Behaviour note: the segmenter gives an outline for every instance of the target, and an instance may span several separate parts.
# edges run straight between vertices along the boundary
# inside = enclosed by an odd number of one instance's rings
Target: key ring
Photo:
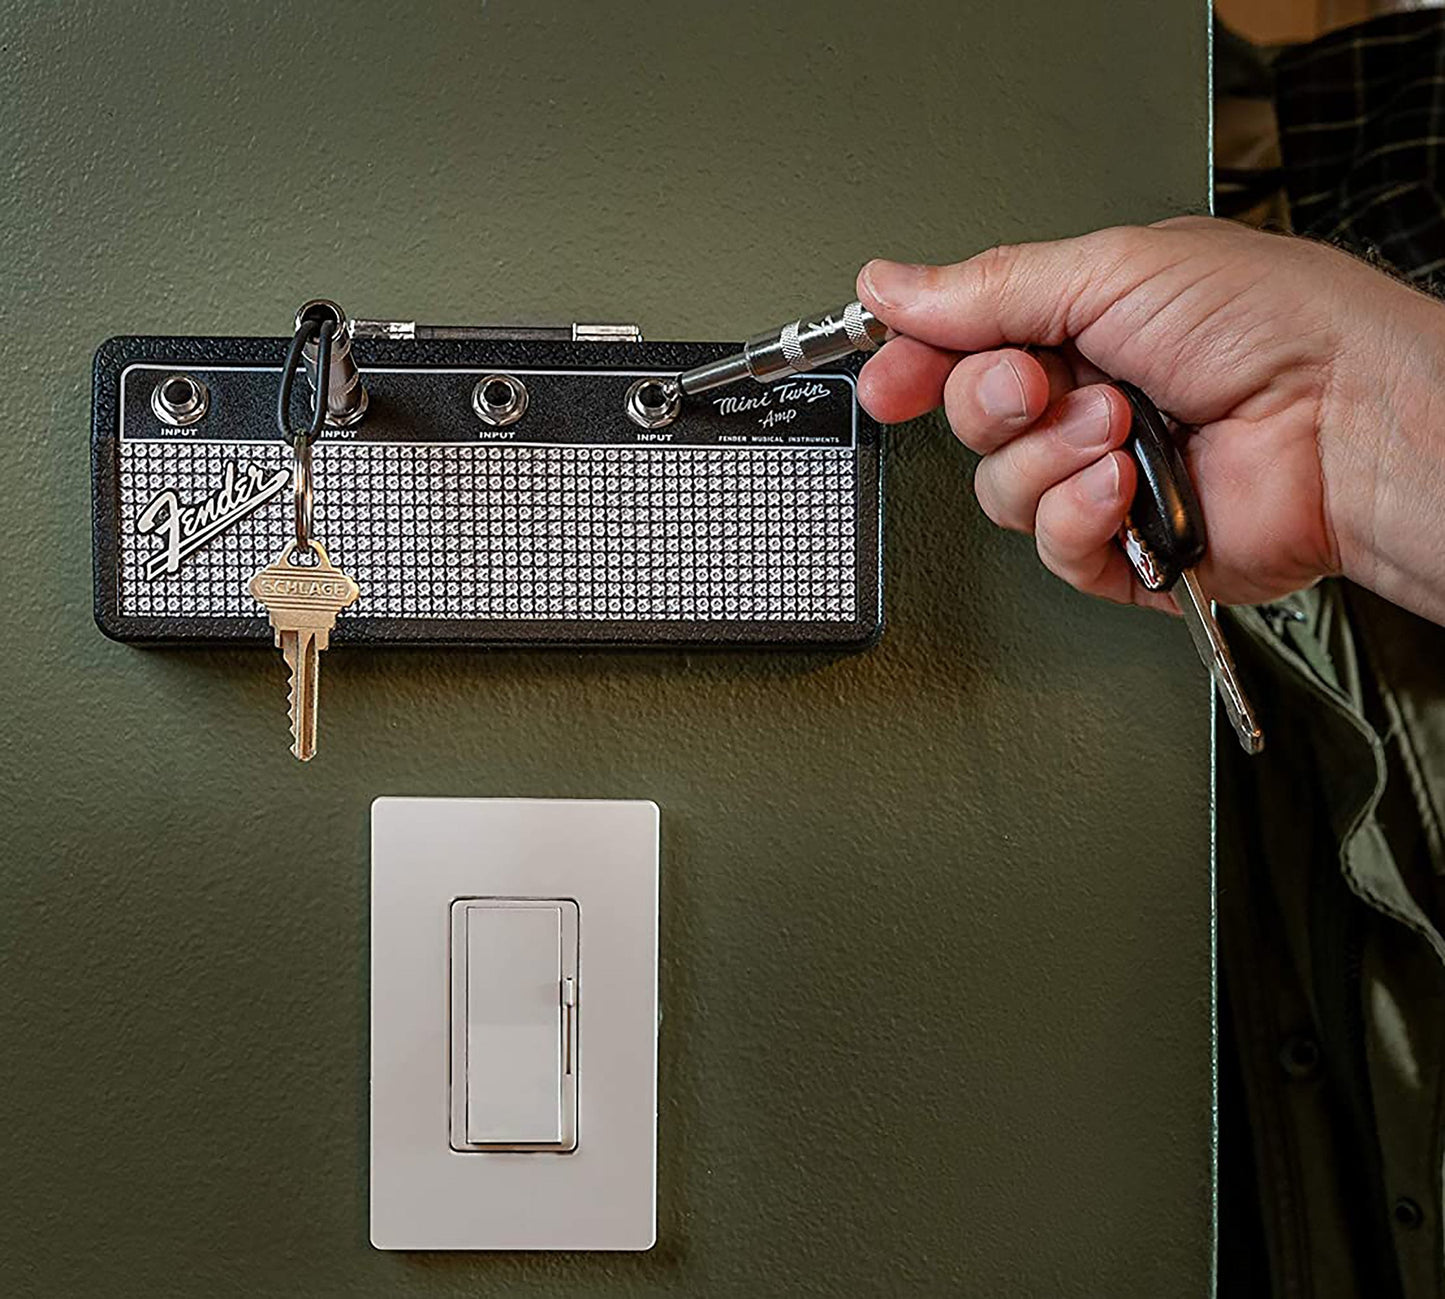
[[[309,443],[317,437],[325,421],[327,410],[327,392],[334,324],[330,321],[315,322],[307,320],[297,328],[283,365],[276,415],[277,426],[283,441],[292,442],[302,436]],[[314,325],[316,330],[317,344],[316,377],[313,412],[310,424],[304,432],[293,429],[290,420],[290,402],[295,373],[302,350],[311,337]]]
[[[313,485],[311,444],[304,435],[298,435],[293,443],[293,492],[295,507],[295,534],[298,548],[309,552],[312,548],[311,537],[313,521]]]
[[[313,483],[311,445],[324,425],[327,406],[327,384],[334,327],[330,321],[305,321],[297,328],[283,365],[276,417],[281,437],[292,444],[293,452],[293,490],[295,509],[295,532],[298,548],[310,551],[313,520]],[[302,350],[312,335],[314,323],[317,342],[316,382],[311,423],[305,430],[293,429],[290,419],[290,402],[294,378]]]

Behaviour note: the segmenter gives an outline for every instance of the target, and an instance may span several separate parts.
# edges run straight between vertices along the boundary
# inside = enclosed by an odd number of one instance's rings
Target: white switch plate
[[[372,807],[371,1242],[381,1250],[646,1250],[655,1243],[658,808],[644,801],[381,798]],[[466,1049],[466,974],[452,965],[466,957],[454,935],[466,933],[463,901],[484,906],[491,899],[497,906],[479,919],[480,943],[518,944],[517,960],[487,965],[495,946],[479,947],[474,979],[487,979],[495,997],[474,983],[473,1041],[490,1045],[488,1021],[508,1017],[511,992],[496,985],[502,970],[529,964],[537,978],[517,980],[518,1016],[530,1018],[528,1070],[551,1083],[550,1054],[537,1048],[536,1022],[546,999],[532,984],[566,967],[567,936],[576,936],[574,1000],[561,1048],[571,1066],[575,1108],[575,1128],[553,1149],[454,1148],[454,1134],[466,1130],[468,1098],[456,1098],[455,1042]],[[471,1082],[479,1108],[490,1086],[499,1108],[475,1122],[537,1122],[516,1078],[488,1082],[481,1072]],[[508,924],[507,906],[524,913]],[[553,963],[560,935],[562,965]],[[537,944],[553,944],[544,959]]]

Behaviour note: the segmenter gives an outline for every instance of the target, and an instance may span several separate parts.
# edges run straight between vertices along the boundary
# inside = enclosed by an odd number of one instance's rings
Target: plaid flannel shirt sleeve
[[[1445,12],[1429,10],[1386,16],[1282,53],[1275,63],[1277,109],[1284,177],[1295,232],[1336,243],[1385,264],[1424,289],[1445,285],[1445,204],[1442,200],[1445,160]]]

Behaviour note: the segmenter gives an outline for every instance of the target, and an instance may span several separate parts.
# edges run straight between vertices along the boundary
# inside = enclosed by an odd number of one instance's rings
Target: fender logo
[[[280,493],[290,480],[290,470],[279,470],[270,475],[256,465],[246,465],[244,477],[239,476],[235,462],[226,462],[221,485],[200,503],[184,505],[172,489],[163,490],[146,506],[137,523],[138,532],[158,536],[161,548],[147,560],[145,572],[149,579],[177,572],[183,561],[213,538],[256,510]]]

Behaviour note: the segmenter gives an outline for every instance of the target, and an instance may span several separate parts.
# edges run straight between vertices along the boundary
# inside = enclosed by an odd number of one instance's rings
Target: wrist
[[[1393,282],[1379,309],[1350,322],[1351,338],[1332,368],[1318,434],[1325,491],[1325,519],[1339,573],[1382,596],[1437,621],[1445,622],[1445,303]]]

